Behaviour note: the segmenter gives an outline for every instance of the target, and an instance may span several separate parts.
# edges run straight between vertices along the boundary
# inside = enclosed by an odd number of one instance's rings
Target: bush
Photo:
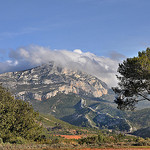
[[[87,145],[92,144],[96,144],[101,145],[103,143],[109,142],[109,138],[106,138],[106,135],[105,137],[102,133],[97,136],[94,136],[80,139],[79,142],[79,144],[83,144],[86,143]]]
[[[21,137],[17,137],[15,138],[11,138],[9,141],[10,143],[15,144],[23,144],[27,143],[27,139],[26,141],[25,139]]]
[[[0,144],[4,143],[3,142],[3,139],[1,137],[0,139]]]
[[[141,146],[146,146],[150,144],[148,141],[140,137],[136,140],[136,144],[134,145]]]
[[[24,101],[16,99],[14,97],[10,92],[1,86],[0,87],[0,131],[1,131],[0,135],[3,140],[3,142],[10,142],[8,141],[16,138],[16,137],[20,138],[15,142],[23,142],[22,139],[31,140],[33,140],[39,136],[42,130],[41,126],[39,125],[37,121],[38,113],[34,112],[33,107],[28,103]]]
[[[97,142],[97,138],[98,137],[95,136],[91,137],[83,138],[79,140],[79,144],[83,144],[86,143],[87,145],[96,143]]]

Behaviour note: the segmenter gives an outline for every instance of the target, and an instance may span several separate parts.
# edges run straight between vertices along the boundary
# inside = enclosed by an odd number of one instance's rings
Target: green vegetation
[[[89,133],[92,134],[92,133],[94,134],[99,130],[96,130],[92,128],[86,128],[75,126],[61,120],[57,119],[51,115],[44,114],[40,114],[39,116],[39,120],[42,122],[43,126],[47,129],[46,133],[52,136],[55,135],[75,135],[88,134],[88,132],[89,131],[90,131]]]
[[[117,76],[117,77],[120,82],[118,83],[119,87],[120,88],[117,87],[113,88],[113,90],[117,95],[116,100],[115,98],[115,103],[118,104],[118,108],[121,109],[129,109],[133,110],[134,109],[136,104],[140,101],[142,101],[146,100],[150,101],[150,99],[148,95],[150,94],[150,48],[147,48],[146,51],[143,51],[138,53],[138,57],[128,58],[121,64],[119,64],[118,71],[121,75],[122,76]]]
[[[47,114],[51,114],[58,118],[61,118],[68,115],[75,113],[75,110],[74,105],[75,105],[79,102],[81,98],[77,95],[73,94],[66,94],[68,95],[60,93],[55,96],[45,100],[41,101],[39,101],[35,100],[31,101],[33,106],[35,110],[39,111],[41,113]]]
[[[40,110],[38,111],[42,114],[46,114],[48,118],[49,115],[50,117],[50,114],[57,118],[69,123],[73,125],[85,127],[98,127],[99,129],[103,129],[105,128],[123,130],[121,131],[128,130],[128,125],[126,124],[132,125],[132,129],[133,127],[137,129],[138,129],[142,127],[147,127],[150,125],[149,122],[149,118],[150,108],[139,110],[133,111],[135,112],[129,111],[122,111],[118,109],[116,109],[116,104],[106,100],[105,99],[88,97],[82,97],[78,95],[72,93],[68,94],[59,93],[59,94],[46,100],[41,101],[33,100],[31,101],[33,106],[35,110]],[[102,121],[98,119],[99,118],[97,117],[102,115],[106,117],[106,119]],[[113,125],[115,126],[110,126],[110,119],[112,120],[113,119],[115,124]],[[81,107],[81,102],[82,98],[84,100],[86,104]],[[92,111],[89,107],[91,108],[97,111]],[[125,119],[128,121],[123,120],[121,119]],[[124,125],[122,124],[124,121]],[[96,113],[99,112],[100,114]],[[139,119],[136,118],[141,118]]]
[[[14,96],[12,96],[10,92],[9,92],[4,88],[0,86],[0,139],[4,142],[19,143],[23,143],[27,140],[31,140],[34,141],[41,134],[42,128],[37,121],[37,119],[38,113],[35,112],[30,104],[21,100],[15,99]]]
[[[46,110],[47,112],[46,114],[39,114],[33,110],[33,107],[27,102],[17,99],[6,89],[0,86],[0,149],[1,145],[7,149],[28,149],[27,147],[34,149],[39,149],[68,148],[72,149],[74,148],[91,147],[95,147],[134,146],[150,146],[150,139],[148,138],[146,139],[138,137],[121,134],[121,132],[118,132],[106,130],[100,130],[96,128],[88,128],[87,120],[85,121],[83,120],[85,116],[91,120],[97,116],[91,109],[95,107],[105,113],[108,108],[112,115],[125,116],[130,120],[133,120],[140,129],[143,123],[136,119],[138,115],[143,121],[146,119],[144,127],[149,125],[149,118],[148,114],[150,109],[140,110],[130,114],[120,113],[120,110],[116,110],[114,113],[114,108],[109,105],[104,105],[102,100],[97,99],[91,102],[87,98],[87,101],[91,107],[85,106],[81,109],[81,101],[79,96],[70,94],[71,95],[67,95],[59,94],[52,99],[38,103],[41,104],[47,104]],[[61,117],[67,114],[67,108],[71,108],[73,110],[69,111],[71,117],[67,116],[70,120],[74,114],[78,113],[84,115],[78,120],[75,122],[81,121],[85,127],[85,128],[72,125],[56,118],[48,114],[48,112],[51,109],[56,111],[55,113]],[[66,139],[61,136],[66,135],[78,136],[82,139]],[[94,122],[89,122],[95,126]],[[55,110],[56,106],[59,110]],[[100,127],[102,124],[100,122]],[[21,147],[18,145],[22,145]],[[104,116],[103,114],[100,115]]]
[[[136,131],[131,134],[138,136],[145,138],[150,138],[150,127],[146,127],[148,128],[143,128]]]
[[[132,126],[137,128],[138,129],[148,127],[150,127],[150,114],[149,116],[150,112],[150,109],[149,108],[145,108],[147,109],[137,110],[129,113],[131,114],[127,116],[127,118],[130,122],[131,124],[132,122]]]
[[[89,146],[95,146],[99,147],[97,146],[110,147],[120,147],[120,146],[122,147],[129,146],[127,147],[132,146],[150,146],[150,139],[148,138],[146,139],[139,137],[128,135],[123,134],[119,133],[114,133],[106,132],[108,133],[104,132],[99,132],[99,134],[94,136],[89,136],[85,138],[80,139],[79,142],[80,145],[84,145],[85,146],[86,144],[87,148]]]

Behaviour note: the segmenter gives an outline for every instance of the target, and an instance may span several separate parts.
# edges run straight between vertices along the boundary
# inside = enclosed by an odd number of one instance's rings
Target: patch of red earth
[[[68,139],[80,139],[84,136],[80,135],[60,135],[60,136],[65,138]]]

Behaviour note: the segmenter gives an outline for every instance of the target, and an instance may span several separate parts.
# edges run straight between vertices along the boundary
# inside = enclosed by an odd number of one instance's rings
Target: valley
[[[42,0],[0,0],[0,85],[0,150],[146,150],[150,149],[150,37],[150,0]]]
[[[69,149],[78,148],[83,149],[99,147],[113,147],[120,148],[118,147],[146,146],[150,146],[149,139],[143,139],[149,137],[150,117],[149,119],[150,108],[143,109],[143,106],[135,111],[123,111],[119,110],[114,102],[115,95],[111,89],[102,81],[96,77],[78,70],[73,70],[56,65],[53,61],[28,70],[16,72],[11,72],[0,74],[0,83],[12,93],[15,98],[32,105],[35,111],[39,113],[39,115],[36,122],[42,126],[43,130],[41,135],[36,139],[38,143],[26,146],[32,149],[43,149],[59,149],[60,146],[63,149],[67,148]],[[26,148],[24,144],[26,140],[18,138],[12,140],[12,142],[23,144],[22,150]],[[4,148],[13,149],[21,149],[19,146],[2,144]],[[140,117],[140,119],[136,118]]]
[[[96,77],[78,70],[73,70],[56,65],[54,62],[49,62],[48,64],[44,64],[40,66],[28,70],[17,72],[13,72],[5,73],[0,75],[0,81],[2,85],[8,88],[15,96],[15,97],[29,102],[33,106],[35,110],[41,113],[55,116],[55,117],[74,125],[82,127],[87,127],[101,129],[105,129],[116,130],[124,132],[133,132],[141,128],[149,127],[149,114],[150,110],[149,108],[136,110],[135,112],[125,112],[117,109],[116,105],[113,101],[115,96],[112,90],[102,81]],[[140,120],[137,120],[137,116],[140,116]]]

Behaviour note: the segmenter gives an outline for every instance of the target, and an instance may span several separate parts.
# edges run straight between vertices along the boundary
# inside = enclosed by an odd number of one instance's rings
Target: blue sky
[[[71,51],[75,49],[80,49],[84,52],[90,52],[95,54],[99,56],[104,56],[108,57],[111,53],[120,53],[128,57],[132,57],[136,55],[138,51],[143,50],[150,46],[150,0],[10,0],[0,0],[0,56],[1,62],[5,61],[9,58],[9,54],[12,50],[16,50],[20,47],[27,46],[32,44],[51,48],[60,50],[63,49]]]

